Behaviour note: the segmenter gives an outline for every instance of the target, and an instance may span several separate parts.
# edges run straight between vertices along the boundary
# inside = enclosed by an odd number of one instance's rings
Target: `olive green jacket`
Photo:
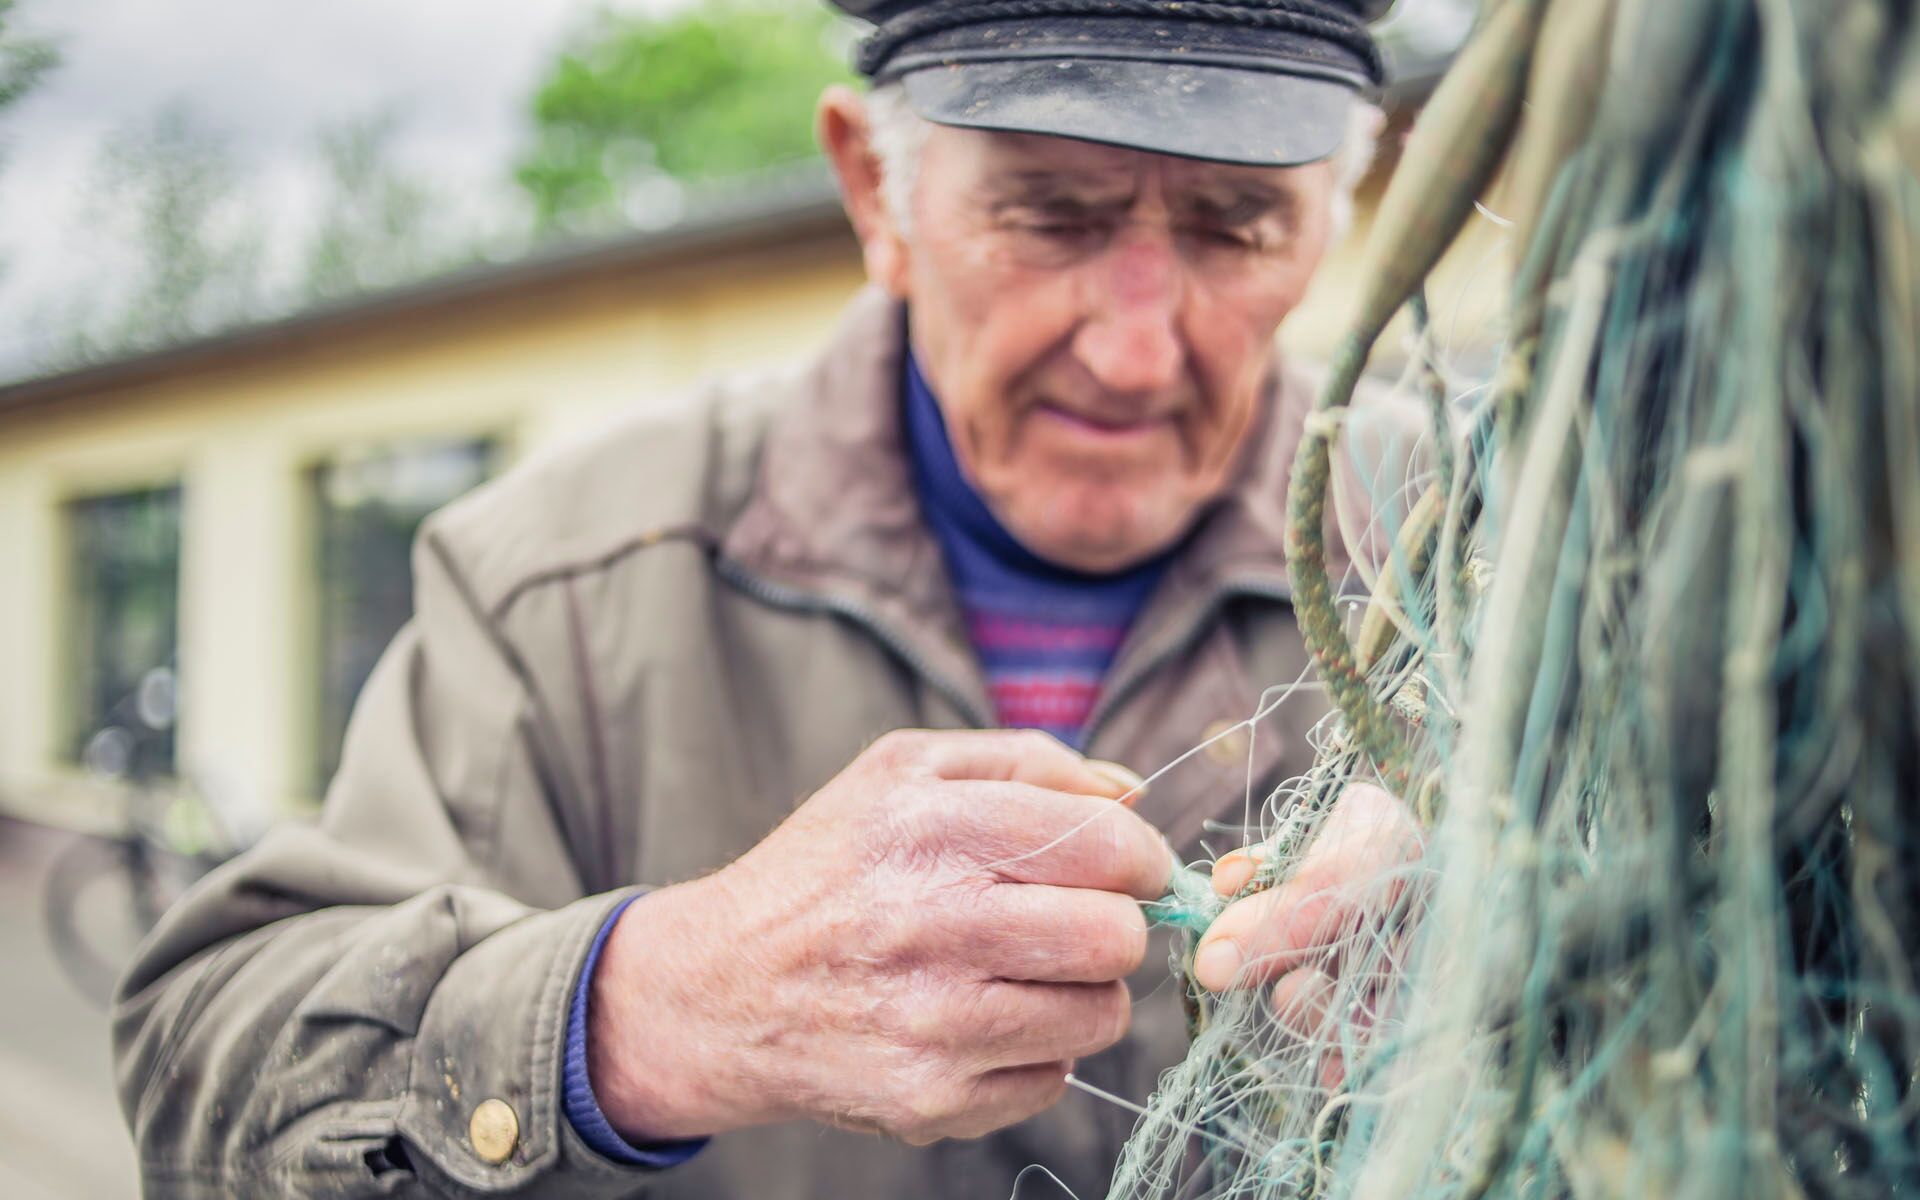
[[[989,726],[993,711],[934,541],[921,522],[899,431],[903,311],[872,291],[855,301],[836,340],[812,366],[789,378],[711,389],[689,402],[647,406],[592,441],[535,459],[429,520],[415,547],[416,614],[373,672],[348,731],[343,763],[316,825],[284,828],[209,878],[161,922],[123,983],[113,1020],[119,1086],[149,1196],[542,1195],[688,1197],[1007,1197],[1022,1166],[1044,1164],[1084,1197],[1099,1196],[1133,1117],[1076,1092],[1042,1116],[984,1139],[921,1148],[805,1124],[723,1135],[688,1165],[653,1174],[608,1162],[581,1142],[560,1108],[566,1010],[592,937],[624,894],[706,873],[740,855],[882,732],[895,728]],[[1194,529],[1121,651],[1091,720],[1090,753],[1151,772],[1306,671],[1281,554],[1283,479],[1309,395],[1289,374],[1274,389],[1237,481]],[[1239,825],[1252,765],[1254,804],[1272,782],[1309,764],[1306,730],[1321,712],[1311,697],[1283,706],[1252,742],[1230,738],[1157,780],[1139,810],[1191,856],[1211,819]],[[1093,1083],[1140,1101],[1185,1046],[1179,1001],[1162,957],[1147,963],[1128,1040],[1080,1068]]]

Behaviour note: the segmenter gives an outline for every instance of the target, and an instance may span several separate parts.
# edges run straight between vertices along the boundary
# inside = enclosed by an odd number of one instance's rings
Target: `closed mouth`
[[[1120,419],[1083,413],[1052,404],[1042,403],[1037,409],[1049,417],[1084,433],[1104,438],[1124,438],[1158,431],[1172,423],[1172,417],[1158,415],[1135,418]]]

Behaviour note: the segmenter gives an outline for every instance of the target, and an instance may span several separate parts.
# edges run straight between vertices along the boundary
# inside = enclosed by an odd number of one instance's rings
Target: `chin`
[[[1068,488],[1030,509],[1033,520],[1010,523],[1010,530],[1037,555],[1062,566],[1089,573],[1107,573],[1122,570],[1145,561],[1177,541],[1187,522],[1182,514],[1169,513],[1170,506],[1152,503],[1135,494],[1115,496],[1106,487],[1083,491]]]

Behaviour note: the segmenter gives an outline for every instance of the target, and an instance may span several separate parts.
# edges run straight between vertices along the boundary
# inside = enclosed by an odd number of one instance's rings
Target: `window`
[[[375,662],[412,613],[411,543],[418,526],[427,515],[484,480],[490,472],[494,447],[484,440],[418,442],[384,446],[372,452],[340,455],[315,469],[312,480],[318,545],[319,712],[317,782],[322,791],[339,764],[341,742],[352,707]]]
[[[170,681],[176,655],[179,623],[181,492],[177,486],[84,498],[70,503],[67,513],[74,606],[69,635],[70,692],[69,747],[75,761],[87,761],[102,734],[118,729],[111,739],[115,762],[101,765],[118,773],[168,774],[175,764],[171,711],[153,719],[142,695],[144,684],[163,676]]]

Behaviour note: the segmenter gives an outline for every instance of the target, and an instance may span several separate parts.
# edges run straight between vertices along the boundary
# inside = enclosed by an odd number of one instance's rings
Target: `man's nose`
[[[1088,316],[1074,335],[1073,348],[1076,357],[1104,388],[1115,393],[1149,393],[1170,387],[1180,379],[1185,355],[1179,327],[1185,282],[1175,247],[1164,231],[1133,229],[1120,236],[1092,266],[1088,276]]]

